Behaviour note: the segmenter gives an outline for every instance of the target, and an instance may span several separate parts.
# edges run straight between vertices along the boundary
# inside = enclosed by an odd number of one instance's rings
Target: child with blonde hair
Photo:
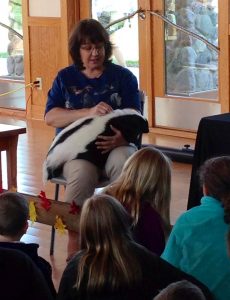
[[[131,215],[133,220],[133,232],[135,241],[141,244],[153,252],[159,255],[163,252],[165,245],[165,240],[170,230],[170,219],[171,181],[171,169],[170,160],[159,150],[153,147],[145,147],[134,153],[126,162],[118,179],[109,186],[104,189],[103,192],[113,196],[118,199]]]

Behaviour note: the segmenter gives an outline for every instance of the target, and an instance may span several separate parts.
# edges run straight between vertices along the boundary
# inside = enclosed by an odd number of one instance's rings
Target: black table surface
[[[230,113],[226,113],[224,114],[216,115],[202,118],[199,124],[195,146],[191,178],[189,192],[187,209],[191,208],[200,204],[200,200],[203,195],[202,190],[200,186],[198,172],[200,167],[204,161],[212,157],[214,157],[226,155],[230,155]]]

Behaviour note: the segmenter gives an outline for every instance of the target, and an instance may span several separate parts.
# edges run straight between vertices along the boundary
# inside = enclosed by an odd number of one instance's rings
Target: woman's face
[[[105,52],[104,43],[99,42],[94,44],[89,41],[87,41],[87,42],[81,45],[80,48],[80,54],[82,62],[85,68],[89,70],[98,69],[103,68],[103,64],[105,59]]]

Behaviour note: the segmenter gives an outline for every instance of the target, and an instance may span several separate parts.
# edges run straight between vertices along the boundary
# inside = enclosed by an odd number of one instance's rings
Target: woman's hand
[[[89,109],[89,115],[93,116],[96,115],[102,116],[107,114],[113,111],[112,107],[106,103],[104,102],[99,102],[97,105]]]
[[[106,153],[111,150],[117,147],[121,146],[128,145],[128,143],[124,138],[121,132],[122,131],[120,131],[111,125],[110,126],[110,127],[114,133],[114,135],[112,136],[105,136],[99,135],[98,138],[101,141],[97,141],[95,144],[97,145],[97,149],[98,149],[102,150],[102,154]]]

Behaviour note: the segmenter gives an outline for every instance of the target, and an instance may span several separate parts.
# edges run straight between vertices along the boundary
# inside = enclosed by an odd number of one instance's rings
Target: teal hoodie
[[[214,295],[215,299],[220,300],[230,300],[230,258],[227,253],[227,247],[226,236],[230,226],[224,222],[224,210],[220,201],[209,196],[204,196],[201,200],[201,205],[193,208],[184,213],[179,217],[174,226],[167,243],[164,251],[161,257],[170,263],[187,273],[192,275],[206,285]]]

